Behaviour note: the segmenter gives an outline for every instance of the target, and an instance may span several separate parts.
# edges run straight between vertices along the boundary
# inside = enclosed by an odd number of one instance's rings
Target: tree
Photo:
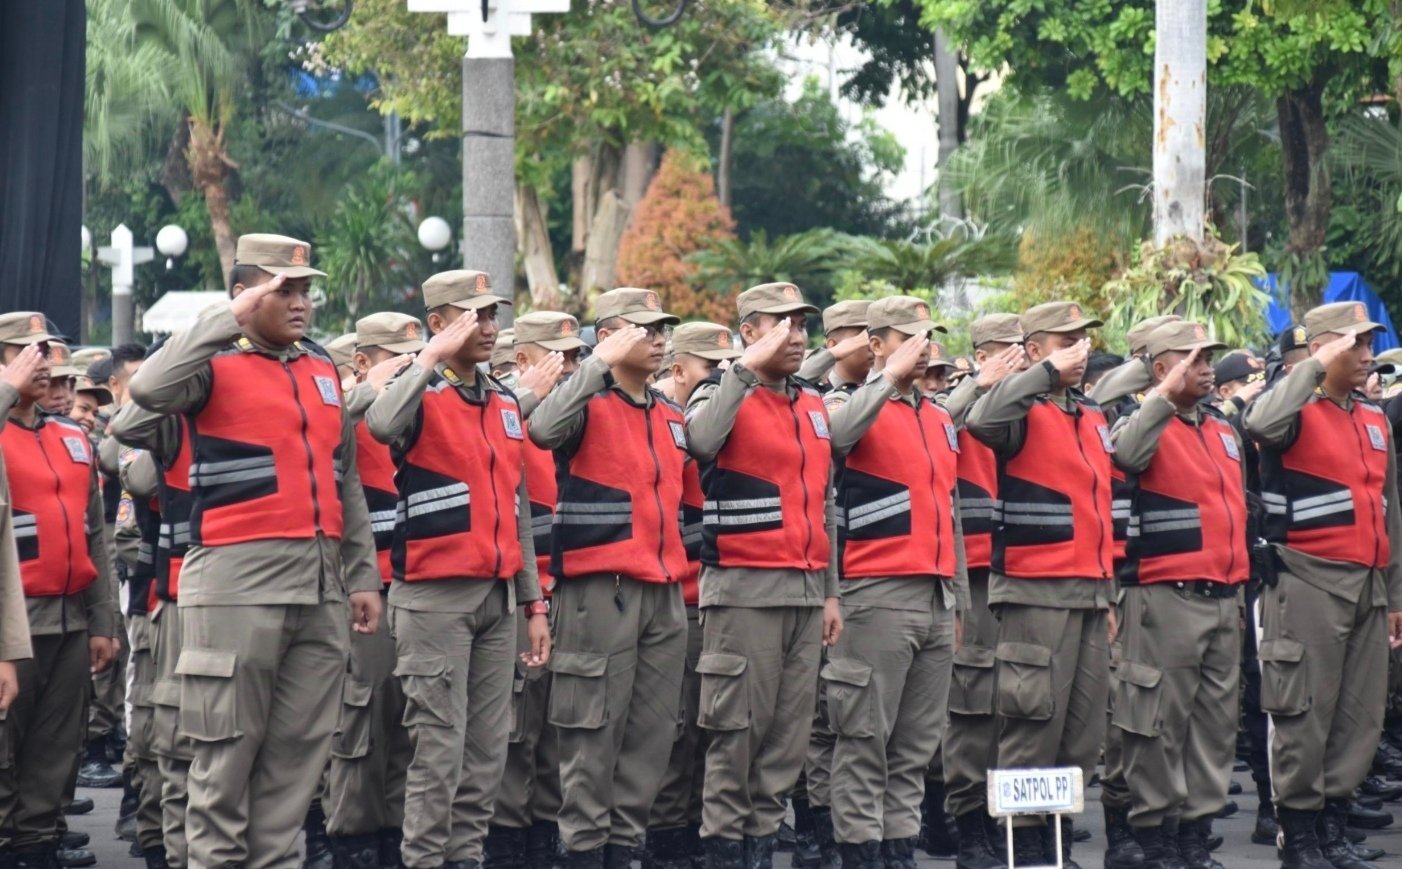
[[[1206,46],[1207,0],[1156,0],[1153,173],[1154,237],[1159,248],[1178,236],[1200,243],[1204,235],[1206,138]]]
[[[664,308],[685,319],[700,319],[728,323],[733,310],[733,295],[696,286],[696,265],[687,258],[692,254],[733,239],[733,220],[717,198],[713,179],[701,166],[698,158],[674,149],[665,155],[621,242],[617,273],[621,284],[656,290],[664,301]]]
[[[732,237],[689,257],[699,267],[696,276],[698,284],[720,294],[732,295],[752,286],[773,281],[786,281],[803,286],[807,299],[820,306],[829,300],[832,289],[832,278],[853,251],[854,240],[824,227],[770,240],[765,230],[756,230],[747,241]]]

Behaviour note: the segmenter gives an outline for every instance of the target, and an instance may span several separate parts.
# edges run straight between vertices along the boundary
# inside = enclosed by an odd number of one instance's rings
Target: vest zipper
[[[800,454],[800,481],[803,494],[803,502],[805,525],[807,532],[803,556],[805,569],[813,568],[809,558],[813,537],[813,531],[809,507],[809,494],[806,478],[806,451],[801,430],[801,421],[796,409],[797,393],[789,402],[789,407],[795,423],[795,433],[797,438]]]
[[[301,422],[300,434],[307,457],[307,463],[312,499],[314,528],[318,535],[322,533],[318,487],[315,470],[314,455],[308,438],[309,420],[305,407],[300,397],[300,391],[294,374],[286,361],[282,360],[281,365],[286,373],[291,384],[294,398],[298,406]]]
[[[39,427],[33,430],[36,442],[48,468],[53,476],[55,484],[55,496],[64,520],[64,537],[68,556],[66,560],[66,572],[63,595],[65,602],[63,609],[63,625],[66,631],[66,622],[67,608],[66,601],[71,585],[73,557],[73,551],[71,537],[71,524],[70,517],[62,497],[62,480],[51,461],[41,435],[43,423],[41,419]]]
[[[935,564],[937,577],[943,549],[944,540],[939,532],[938,515],[938,493],[935,489],[936,477],[934,463],[925,430],[921,420],[919,402],[914,407],[917,431],[919,432],[926,459],[929,472],[930,487],[934,498],[936,553],[936,559]]]
[[[496,578],[500,573],[503,557],[500,541],[501,518],[500,501],[497,490],[497,479],[495,473],[497,459],[495,450],[488,435],[485,423],[485,411],[490,401],[490,397],[484,396],[482,410],[479,414],[479,422],[484,442],[487,446],[489,457],[489,473],[491,480],[491,489],[493,497],[494,517],[493,541],[495,553],[495,562],[491,578]],[[471,504],[467,507],[471,513]]]
[[[1099,476],[1087,456],[1079,427],[1079,422],[1083,412],[1078,402],[1072,419],[1076,430],[1076,441],[1081,457],[1092,475],[1092,502],[1094,511],[1097,518],[1098,541],[1097,550],[1097,561],[1102,571],[1102,579],[1109,579],[1110,575],[1103,559],[1103,546],[1105,537],[1104,518],[1095,499],[1095,492],[1099,486]]]
[[[643,408],[645,420],[645,428],[649,452],[653,461],[655,472],[653,491],[657,509],[659,526],[658,549],[658,560],[666,581],[670,583],[674,580],[665,563],[665,522],[663,506],[660,494],[662,471],[654,443],[651,409],[645,405]]]
[[[1200,421],[1196,428],[1200,443],[1219,480],[1219,492],[1226,512],[1229,528],[1230,539],[1235,540],[1235,526],[1225,487],[1225,478],[1222,473],[1221,469],[1211,455]],[[1235,566],[1235,545],[1229,547],[1229,566],[1227,580],[1229,583]]]

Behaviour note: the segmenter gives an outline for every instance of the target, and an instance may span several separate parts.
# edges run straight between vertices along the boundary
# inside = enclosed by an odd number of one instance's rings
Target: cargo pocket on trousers
[[[608,655],[598,653],[567,652],[555,652],[551,657],[548,666],[552,676],[548,722],[558,727],[585,729],[597,729],[603,727],[608,718],[607,691],[607,675]]]
[[[525,736],[525,718],[526,688],[529,683],[523,665],[517,663],[513,675],[511,715],[511,727],[508,744],[520,744]]]
[[[193,740],[201,742],[218,742],[239,738],[243,734],[238,728],[237,691],[234,678],[238,656],[232,652],[191,648],[184,648],[181,653],[175,673],[182,677],[180,687],[180,729],[183,734]]]
[[[1263,640],[1259,647],[1259,658],[1261,669],[1261,709],[1269,714],[1284,717],[1298,715],[1307,711],[1312,705],[1312,697],[1307,670],[1304,661],[1304,647],[1301,642],[1289,639]]]
[[[966,645],[957,652],[954,660],[948,706],[952,714],[988,716],[994,714],[993,702],[995,687],[994,667],[995,663],[994,649],[983,646],[970,646]]]
[[[1118,682],[1111,721],[1113,725],[1124,731],[1146,737],[1158,737],[1162,728],[1159,715],[1162,695],[1162,671],[1149,665],[1121,660],[1117,669]]]
[[[835,735],[850,738],[868,738],[876,735],[872,694],[870,687],[872,668],[851,659],[830,659],[820,672],[827,691],[828,724]]]
[[[372,715],[371,704],[373,692],[372,686],[354,679],[347,675],[343,684],[341,716],[332,744],[332,756],[343,759],[357,759],[365,757],[370,753],[372,737]]]
[[[699,727],[714,731],[734,731],[749,728],[751,713],[745,675],[748,662],[744,655],[714,652],[701,654],[696,669],[701,678],[700,706],[697,723]]]
[[[1048,647],[1027,643],[1005,642],[996,646],[996,690],[998,714],[1010,718],[1033,720],[1049,720],[1054,711],[1051,666],[1051,651]]]
[[[453,723],[451,704],[452,697],[451,682],[452,672],[446,656],[432,655],[407,655],[398,660],[394,673],[400,680],[405,699],[405,709],[402,721],[405,726],[426,726],[451,727]]]

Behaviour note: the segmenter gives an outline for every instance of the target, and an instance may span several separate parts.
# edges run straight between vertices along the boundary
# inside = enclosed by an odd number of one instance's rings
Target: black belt
[[[1222,599],[1235,597],[1238,592],[1238,584],[1229,584],[1205,580],[1181,581],[1173,583],[1174,587],[1195,595],[1210,598]]]

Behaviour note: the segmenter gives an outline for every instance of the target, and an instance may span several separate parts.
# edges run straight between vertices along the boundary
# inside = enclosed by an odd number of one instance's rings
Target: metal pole
[[[124,224],[119,224],[111,234],[111,246],[115,253],[117,261],[112,266],[112,341],[114,346],[130,342],[133,336],[133,300],[132,295],[134,280],[133,234]]]

